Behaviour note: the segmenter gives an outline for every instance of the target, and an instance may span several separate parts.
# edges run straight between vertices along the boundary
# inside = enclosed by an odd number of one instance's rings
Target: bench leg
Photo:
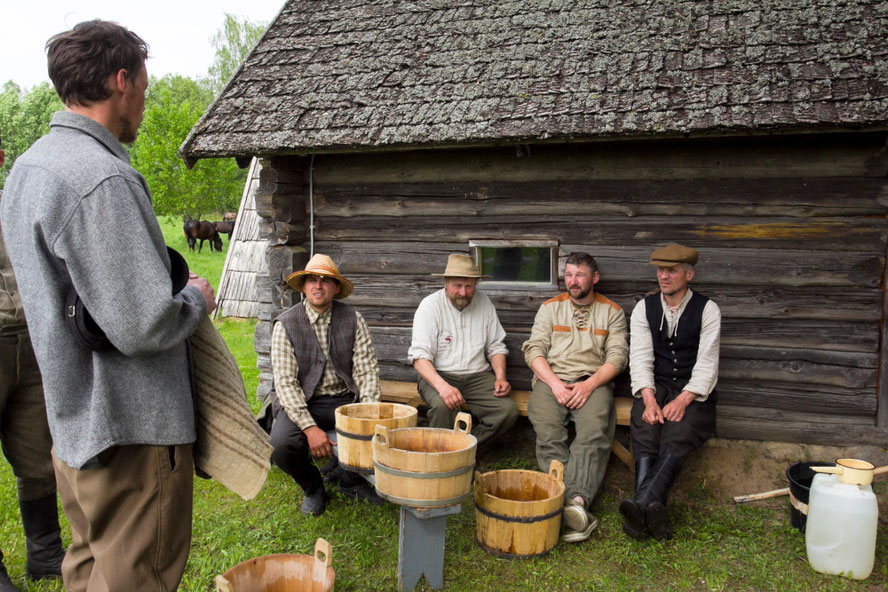
[[[616,440],[614,440],[612,452],[614,454],[627,466],[631,469],[634,468],[634,459],[632,453],[624,447],[621,443]]]

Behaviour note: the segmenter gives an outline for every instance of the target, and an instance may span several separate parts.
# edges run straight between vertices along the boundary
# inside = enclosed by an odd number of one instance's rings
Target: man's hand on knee
[[[460,390],[448,384],[446,386],[438,390],[439,395],[449,409],[454,410],[462,409],[460,408],[465,402]]]

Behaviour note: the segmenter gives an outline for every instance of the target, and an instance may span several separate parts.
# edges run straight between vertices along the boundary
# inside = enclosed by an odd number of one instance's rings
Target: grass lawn
[[[888,541],[884,517],[881,521],[874,573],[866,581],[858,582],[812,572],[807,563],[803,536],[789,526],[789,506],[786,497],[737,507],[711,490],[703,476],[683,480],[689,484],[674,493],[670,507],[676,539],[665,543],[633,541],[623,534],[617,504],[632,491],[632,476],[626,467],[612,458],[604,483],[592,509],[602,524],[587,543],[572,545],[559,543],[549,555],[531,560],[508,560],[490,556],[476,545],[474,507],[470,499],[463,503],[461,514],[448,517],[444,571],[445,590],[453,591],[720,590],[851,590],[868,591],[883,590],[888,580]],[[333,545],[332,563],[337,573],[336,591],[397,590],[398,506],[376,507],[335,496],[324,516],[309,519],[298,512],[303,495],[290,478],[274,467],[262,492],[253,501],[245,502],[214,481],[195,479],[193,537],[189,560],[180,590],[215,591],[214,577],[242,560],[271,553],[312,553],[316,537],[323,537]],[[25,590],[62,591],[60,582],[25,582],[24,577],[25,544],[18,515],[14,478],[8,464],[0,462],[0,544],[14,582]],[[227,320],[218,325],[240,363],[251,398],[258,379],[252,343],[254,322]],[[169,244],[186,255],[190,266],[217,286],[225,253],[188,254],[179,223],[163,224]],[[486,451],[478,457],[482,470],[510,468],[536,468],[529,440],[516,436],[515,447]],[[882,498],[886,489],[884,481],[877,479],[876,490]],[[65,542],[70,540],[67,523],[62,520]],[[416,590],[430,590],[424,579]]]

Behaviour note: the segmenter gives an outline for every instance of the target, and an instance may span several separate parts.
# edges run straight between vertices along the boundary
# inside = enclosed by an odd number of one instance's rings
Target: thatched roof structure
[[[188,164],[200,158],[484,144],[584,140],[593,138],[671,136],[885,126],[888,121],[888,3],[881,0],[666,0],[662,1],[502,0],[289,0],[255,49],[180,148]]]

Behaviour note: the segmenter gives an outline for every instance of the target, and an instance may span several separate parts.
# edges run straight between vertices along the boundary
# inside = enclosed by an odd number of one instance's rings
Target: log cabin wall
[[[693,288],[715,299],[723,313],[718,437],[833,444],[883,442],[886,394],[884,339],[885,326],[886,218],[888,211],[886,133],[849,133],[514,146],[468,149],[280,157],[270,159],[257,196],[257,209],[268,231],[269,278],[263,290],[265,304],[255,338],[265,394],[269,378],[270,320],[293,302],[282,280],[294,270],[303,269],[311,247],[311,201],[314,209],[314,251],[331,255],[356,288],[347,301],[361,311],[370,325],[383,379],[415,380],[415,371],[406,363],[413,313],[421,299],[443,285],[429,273],[442,271],[449,252],[468,252],[469,240],[558,240],[559,271],[568,252],[582,249],[597,257],[602,277],[598,290],[622,306],[628,317],[637,301],[656,286],[653,268],[647,263],[651,249],[676,241],[702,251]],[[528,336],[538,306],[559,291],[489,289],[479,286],[490,296],[508,333],[509,376],[514,388],[529,389],[530,376],[519,347]],[[628,379],[618,381],[618,394],[628,395]]]

